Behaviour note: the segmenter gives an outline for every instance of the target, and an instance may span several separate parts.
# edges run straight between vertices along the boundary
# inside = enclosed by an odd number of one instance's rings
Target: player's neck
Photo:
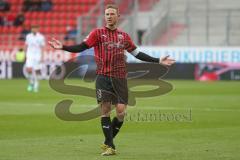
[[[116,25],[110,26],[111,25],[106,25],[106,29],[107,28],[111,30],[113,30],[117,29],[117,26]]]

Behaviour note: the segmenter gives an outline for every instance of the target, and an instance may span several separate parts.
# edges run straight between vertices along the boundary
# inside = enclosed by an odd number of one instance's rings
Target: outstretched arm
[[[127,35],[127,42],[129,42],[125,44],[127,44],[125,49],[134,56],[138,59],[146,62],[158,63],[162,65],[167,66],[167,67],[170,66],[175,63],[175,60],[170,58],[168,57],[170,56],[166,56],[162,58],[155,58],[148,55],[144,53],[139,51],[136,45],[134,44],[129,35]]]
[[[81,42],[83,43],[77,45],[67,46],[64,45],[59,41],[53,38],[52,39],[52,40],[48,42],[50,44],[52,48],[57,49],[63,50],[74,53],[81,52],[87,49],[89,49],[89,48],[85,42]]]
[[[170,56],[166,56],[162,58],[155,58],[148,55],[142,52],[137,51],[137,49],[136,49],[130,53],[138,59],[146,62],[158,63],[165,66],[170,66],[175,63],[175,60],[170,58],[168,57]]]

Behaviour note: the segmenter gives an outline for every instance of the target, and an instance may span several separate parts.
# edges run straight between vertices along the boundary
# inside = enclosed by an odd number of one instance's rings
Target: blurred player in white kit
[[[41,73],[42,62],[43,58],[43,51],[45,44],[45,37],[40,33],[39,32],[39,26],[37,25],[33,25],[31,28],[31,33],[29,33],[26,37],[26,42],[25,40],[26,48],[26,62],[25,64],[26,70],[28,74],[27,79],[28,77],[29,83],[27,89],[30,93],[32,91],[34,92],[38,92],[39,88],[39,77]]]

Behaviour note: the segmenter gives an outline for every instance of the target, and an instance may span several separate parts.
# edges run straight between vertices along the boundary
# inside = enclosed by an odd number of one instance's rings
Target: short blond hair
[[[108,4],[105,6],[105,10],[111,8],[116,10],[119,15],[119,7],[115,4]]]

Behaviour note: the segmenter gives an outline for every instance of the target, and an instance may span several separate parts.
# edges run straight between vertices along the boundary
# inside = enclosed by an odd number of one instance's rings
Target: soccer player
[[[40,71],[41,69],[41,64],[43,56],[43,49],[45,45],[45,38],[39,31],[39,26],[37,25],[33,25],[31,28],[31,33],[27,34],[25,44],[26,56],[26,60],[25,64],[26,70],[28,74],[28,78],[29,82],[27,89],[29,91],[38,92],[39,86],[39,77],[41,73]]]
[[[102,146],[103,151],[102,155],[104,156],[115,155],[116,153],[115,146],[113,140],[118,133],[122,125],[123,125],[126,109],[128,102],[128,91],[126,75],[126,65],[124,51],[126,50],[137,58],[143,61],[157,63],[167,66],[171,66],[175,61],[167,56],[160,59],[151,57],[144,53],[139,51],[136,45],[132,41],[128,34],[122,31],[117,28],[117,24],[119,16],[119,10],[117,6],[113,4],[108,4],[105,9],[105,16],[106,26],[102,28],[98,28],[93,30],[85,39],[81,44],[72,46],[66,46],[56,39],[52,39],[49,43],[52,47],[56,49],[60,49],[71,52],[81,52],[94,46],[95,60],[97,65],[97,69],[96,74],[97,74],[96,83],[96,94],[97,100],[101,107],[101,125],[105,139],[105,140]],[[115,105],[116,111],[116,116],[112,120],[110,119],[111,105]]]

